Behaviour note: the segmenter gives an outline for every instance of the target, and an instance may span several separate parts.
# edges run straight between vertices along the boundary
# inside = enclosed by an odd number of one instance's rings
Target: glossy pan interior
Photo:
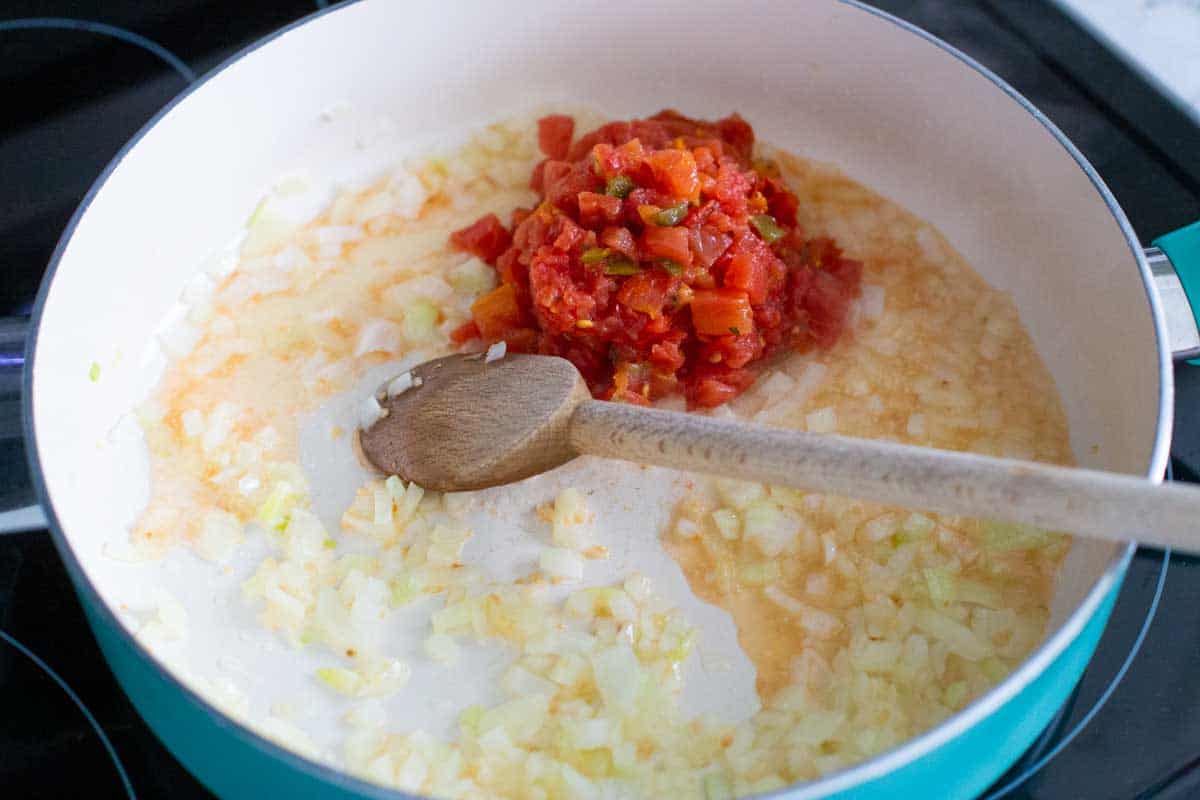
[[[206,714],[201,704],[131,642],[122,609],[148,603],[156,583],[196,597],[208,591],[197,569],[146,569],[105,556],[146,498],[146,458],[127,417],[158,374],[153,335],[192,273],[233,236],[272,181],[292,169],[317,167],[318,179],[336,181],[460,137],[466,129],[542,107],[588,105],[615,116],[647,114],[668,105],[700,117],[738,111],[753,123],[761,139],[830,163],[936,225],[990,283],[1011,292],[1063,398],[1080,464],[1161,477],[1170,433],[1171,383],[1163,332],[1140,251],[1125,218],[1092,170],[1048,121],[982,68],[923,34],[872,10],[840,2],[713,4],[688,2],[627,5],[608,3],[405,3],[365,0],[294,26],[230,63],[168,108],[122,153],[97,184],[63,239],[41,296],[26,403],[36,472],[58,541],[92,617],[123,652]],[[1000,686],[936,729],[863,766],[803,787],[796,796],[816,796],[859,785],[936,751],[1015,697],[1071,646],[1116,589],[1131,550],[1127,547],[1079,541],[1058,582],[1050,633],[1038,652]],[[352,793],[366,788],[295,760],[236,726],[213,718],[251,747]],[[219,646],[218,612],[198,614],[196,652]],[[92,361],[105,364],[100,383],[87,380]]]

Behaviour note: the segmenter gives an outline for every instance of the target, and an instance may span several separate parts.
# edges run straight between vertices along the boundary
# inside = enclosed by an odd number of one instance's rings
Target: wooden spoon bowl
[[[455,355],[428,362],[412,370],[412,387],[381,400],[385,415],[359,434],[362,452],[377,469],[446,493],[507,484],[546,471],[584,453],[874,500],[885,503],[1022,523],[1110,540],[1136,540],[1200,553],[1200,489],[1175,484],[1159,485],[1142,478],[886,442],[765,427],[729,420],[593,400],[576,368],[563,358],[516,354],[490,361],[480,355]]]

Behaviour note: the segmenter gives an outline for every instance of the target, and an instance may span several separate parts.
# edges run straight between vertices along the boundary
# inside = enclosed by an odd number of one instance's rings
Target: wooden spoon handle
[[[878,501],[883,503],[1021,523],[1108,540],[1131,540],[1200,553],[1200,489],[1174,484],[1161,485],[1128,475],[1053,466],[865,439],[784,430],[701,416],[588,400],[577,406],[570,423],[569,440],[577,452]]]

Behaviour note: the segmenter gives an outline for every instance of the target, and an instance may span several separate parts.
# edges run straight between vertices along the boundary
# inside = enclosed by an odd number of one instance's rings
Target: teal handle
[[[1155,239],[1152,243],[1166,254],[1177,274],[1198,324],[1200,327],[1200,221],[1191,224]],[[1200,365],[1200,358],[1188,360],[1189,364]]]

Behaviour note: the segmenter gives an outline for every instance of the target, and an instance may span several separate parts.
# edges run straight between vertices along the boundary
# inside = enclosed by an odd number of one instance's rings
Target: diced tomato
[[[544,192],[544,177],[546,165],[549,163],[550,159],[543,159],[536,164],[531,174],[530,185],[531,190],[540,194]]]
[[[677,330],[667,335],[663,340],[653,344],[650,349],[650,359],[660,370],[675,373],[684,366],[686,359],[680,345],[687,335],[685,331]]]
[[[738,166],[731,161],[725,160],[720,165],[717,172],[714,196],[718,201],[723,212],[729,216],[739,217],[747,213],[748,201],[752,186]]]
[[[574,130],[574,118],[564,115],[549,115],[538,120],[538,141],[540,150],[548,157],[552,159],[563,160],[567,158]]]
[[[699,199],[699,180],[697,166],[694,156],[689,150],[667,149],[653,152],[647,156],[646,161],[651,168],[658,189],[676,200],[686,200],[693,201]]]
[[[799,204],[797,196],[785,188],[777,180],[769,179],[766,183],[764,192],[768,203],[768,211],[779,224],[789,227],[794,227],[797,223],[797,215]]]
[[[735,242],[731,257],[725,271],[723,282],[725,286],[743,290],[748,296],[751,303],[756,305],[764,302],[767,296],[768,282],[768,269],[770,262],[778,260],[762,240],[751,234],[744,234]]]
[[[500,340],[508,330],[526,327],[529,320],[527,315],[518,302],[516,288],[509,284],[502,284],[479,298],[472,304],[471,309],[475,323],[482,337],[489,340]]]
[[[754,374],[747,369],[732,369],[722,366],[700,365],[685,381],[685,395],[690,406],[714,407],[728,402],[750,386],[754,380]]]
[[[555,248],[564,252],[570,252],[585,240],[587,232],[570,218],[565,216],[560,216],[555,220],[559,231],[553,242]]]
[[[569,256],[550,248],[542,247],[531,262],[529,274],[534,313],[543,330],[555,333],[572,333],[579,329],[577,324],[580,320],[590,321],[595,318],[597,308],[605,303],[610,290],[605,284],[609,279],[605,277],[597,277],[580,271],[573,275]]]
[[[678,279],[671,276],[664,271],[655,269],[644,271],[627,279],[616,294],[616,301],[634,310],[648,315],[653,318],[662,316],[665,306],[670,306],[672,311],[678,303],[671,300],[672,296],[678,298]]]
[[[726,251],[732,243],[732,238],[707,225],[703,225],[690,231],[692,249],[695,254],[697,263],[706,268],[711,267]]]
[[[846,288],[851,296],[855,297],[859,296],[863,263],[852,259],[840,258],[826,266],[826,270],[832,275]]]
[[[574,161],[585,158],[593,149],[595,145],[603,143],[615,146],[628,141],[633,138],[631,123],[622,121],[608,123],[574,141],[568,153],[568,160]]]
[[[645,152],[640,140],[635,138],[618,146],[607,143],[598,143],[592,149],[592,157],[596,168],[605,179],[611,178],[617,175],[635,176],[639,174],[645,157]]]
[[[611,388],[608,399],[618,402],[623,402],[641,405],[648,405],[649,401],[651,371],[646,365],[636,362],[622,362],[615,369]]]
[[[622,201],[618,197],[590,192],[581,192],[578,197],[581,224],[596,231],[621,219]]]
[[[453,232],[450,237],[451,244],[459,249],[473,254],[488,263],[494,265],[497,259],[510,245],[512,238],[509,232],[503,225],[495,214],[487,214],[468,227]]]
[[[507,331],[503,337],[509,351],[517,353],[529,353],[536,352],[540,336],[539,332],[531,328],[521,328]]]
[[[700,363],[721,364],[733,368],[740,368],[761,357],[765,348],[764,338],[756,332],[737,335],[730,333],[702,342],[697,352]]]
[[[549,202],[563,211],[574,215],[578,210],[578,196],[580,192],[596,191],[600,190],[600,180],[592,171],[589,165],[583,162],[570,163],[561,161],[547,161],[543,174],[544,194]]]
[[[457,345],[480,337],[480,332],[476,322],[472,319],[456,328],[450,333],[450,340]]]
[[[746,121],[736,114],[719,121],[716,126],[721,138],[739,159],[744,163],[748,163],[755,140],[753,129]]]
[[[693,324],[698,333],[711,336],[736,335],[753,332],[754,328],[753,314],[748,296],[744,291],[727,288],[696,291],[690,304]]]
[[[818,237],[808,241],[805,246],[803,256],[807,264],[817,269],[826,269],[841,258],[841,250],[833,240],[825,237]]]
[[[512,247],[497,259],[496,268],[502,282],[524,288],[528,286],[528,275],[527,266],[520,262],[520,252],[516,247]]]
[[[830,347],[844,331],[851,299],[859,293],[862,264],[847,258],[831,239],[805,239],[796,226],[799,202],[769,163],[750,164],[754,131],[736,115],[714,122],[690,119],[668,109],[649,119],[609,123],[574,140],[570,117],[552,116],[539,121],[539,145],[548,157],[535,168],[530,184],[541,196],[536,208],[513,211],[511,236],[492,214],[452,236],[452,244],[494,264],[501,284],[472,305],[472,320],[450,334],[453,342],[505,340],[512,351],[559,355],[575,364],[595,397],[642,404],[682,390],[690,406],[715,406],[730,400],[754,383],[756,362],[783,347]],[[774,218],[770,226],[749,216],[766,213]]]
[[[817,271],[814,276],[812,285],[804,297],[803,306],[808,316],[809,331],[816,344],[821,347],[829,347],[837,341],[844,326],[851,298],[844,285],[831,273],[824,271]]]
[[[635,238],[628,228],[620,227],[606,227],[599,238],[603,246],[619,253],[630,259],[635,259],[637,254]]]
[[[691,265],[692,258],[689,242],[688,229],[681,227],[659,227],[651,225],[645,228],[642,234],[640,245],[644,258],[651,259],[667,259],[675,262],[683,266]]]

